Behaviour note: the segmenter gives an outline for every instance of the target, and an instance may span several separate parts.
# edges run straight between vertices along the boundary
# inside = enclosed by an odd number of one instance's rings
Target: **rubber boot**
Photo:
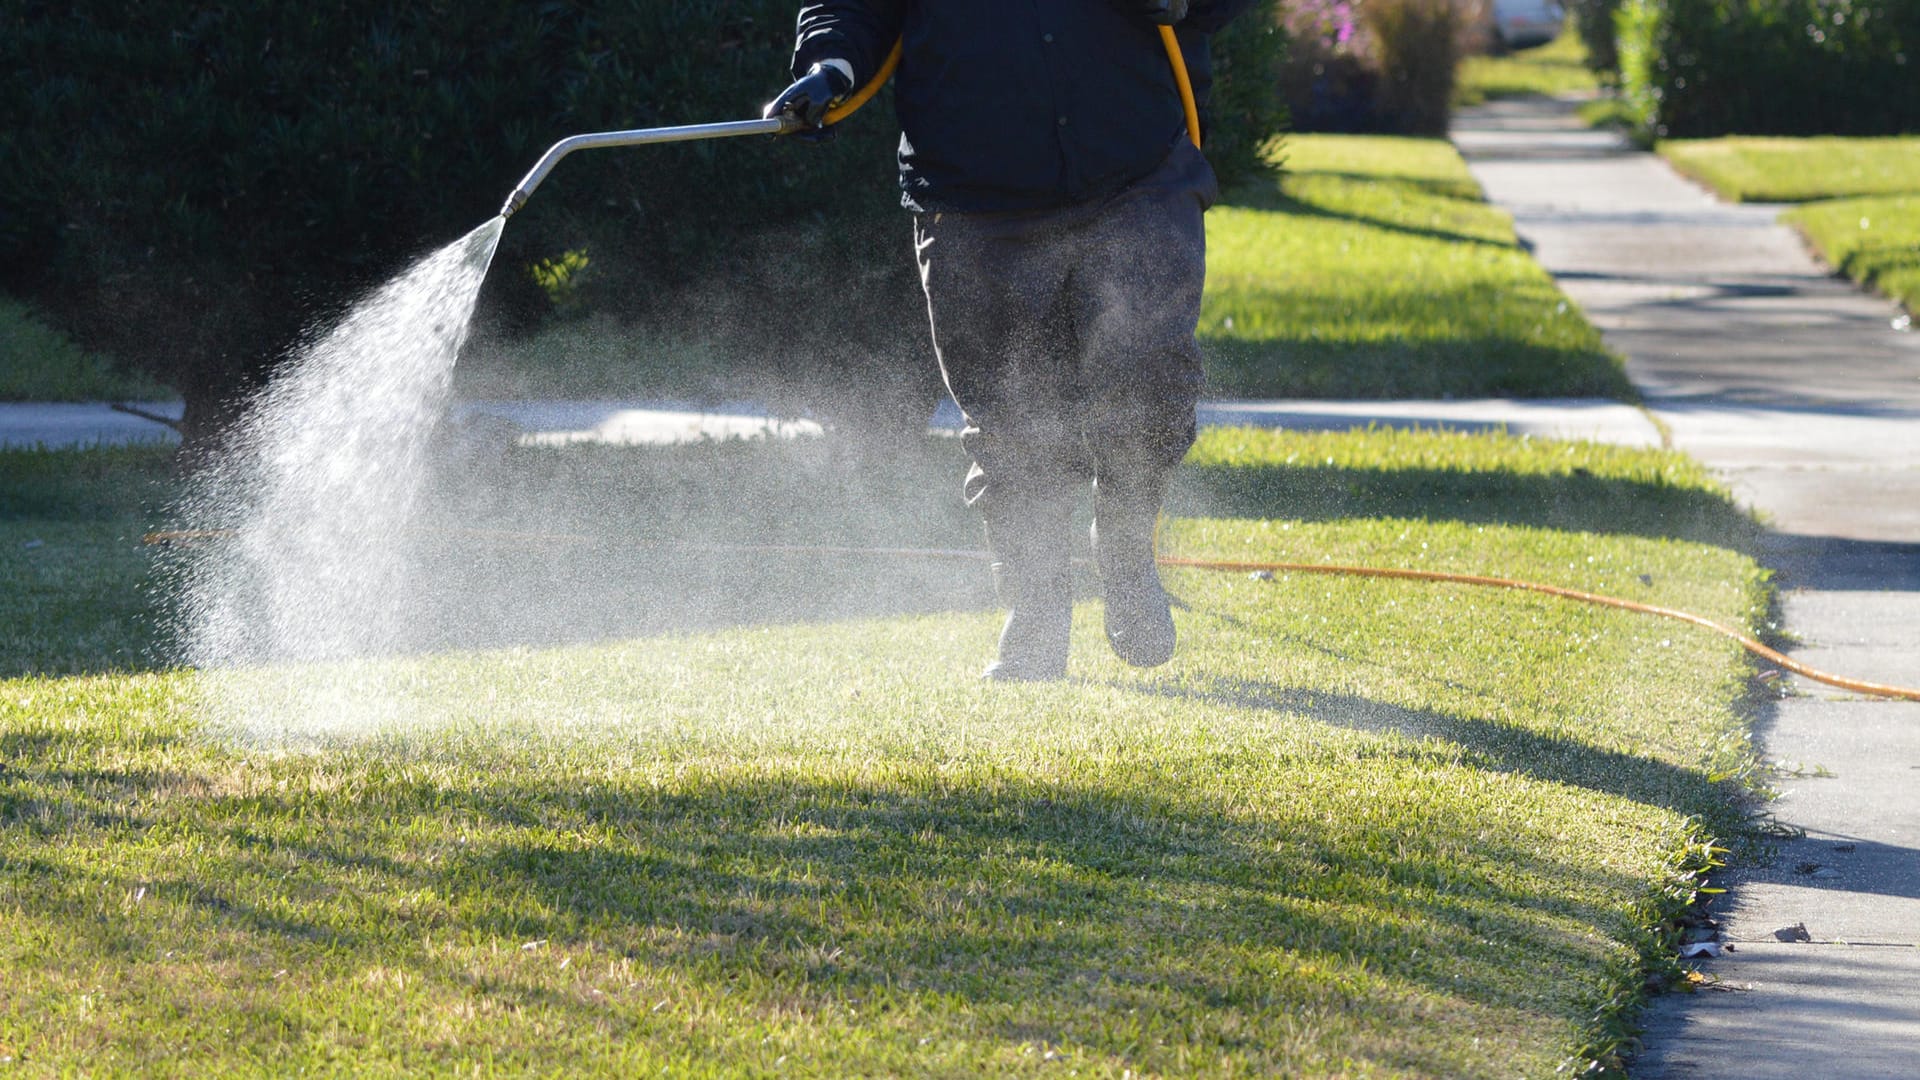
[[[1162,584],[1155,559],[1154,534],[1158,514],[1160,484],[1152,489],[1153,499],[1116,497],[1110,490],[1104,497],[1097,485],[1092,544],[1104,598],[1104,628],[1111,647],[1120,658],[1134,666],[1154,668],[1170,660],[1176,646],[1176,631],[1171,615],[1169,599]]]
[[[992,566],[996,590],[1010,611],[999,638],[997,659],[981,673],[989,681],[1052,681],[1064,678],[1068,662],[1073,596],[1068,538],[1071,533],[1070,505],[1041,507],[1031,513],[1011,512],[1006,507],[986,515],[988,542],[997,559]]]

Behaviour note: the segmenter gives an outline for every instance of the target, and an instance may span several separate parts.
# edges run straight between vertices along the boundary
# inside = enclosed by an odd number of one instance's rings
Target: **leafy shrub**
[[[1379,59],[1380,78],[1375,90],[1378,108],[1393,130],[1407,134],[1443,136],[1447,133],[1455,77],[1462,52],[1463,39],[1473,25],[1468,5],[1458,0],[1370,0],[1362,11]]]
[[[1616,23],[1623,90],[1638,124],[1648,136],[1701,137],[1729,134],[1897,134],[1920,130],[1920,5],[1908,0],[1626,0]]]
[[[1483,0],[1287,0],[1285,20],[1291,44],[1283,87],[1295,129],[1303,131],[1362,132],[1439,135],[1446,133],[1456,70],[1468,43],[1484,34]]]
[[[641,0],[587,7],[480,0],[469,4],[211,5],[180,0],[135,4],[29,2],[0,14],[0,75],[13,119],[0,134],[11,182],[0,195],[1,285],[36,296],[86,343],[118,355],[182,390],[194,428],[214,426],[307,325],[425,248],[454,238],[496,212],[505,193],[551,140],[576,131],[748,116],[780,85],[791,46],[792,5],[784,0],[719,4]],[[502,263],[517,266],[594,242],[650,254],[650,276],[668,280],[712,239],[804,214],[870,214],[886,203],[893,137],[879,108],[826,155],[764,139],[741,145],[582,155],[567,162],[507,232]],[[539,295],[525,275],[497,274],[489,287],[538,311]],[[821,190],[842,196],[817,208]]]
[[[1284,19],[1291,45],[1282,86],[1295,130],[1306,132],[1364,132],[1376,128],[1373,99],[1376,77],[1357,7],[1360,0],[1285,0]]]
[[[1586,49],[1589,68],[1605,77],[1617,77],[1619,66],[1616,42],[1616,21],[1622,0],[1563,0],[1563,5]]]
[[[1290,122],[1286,100],[1279,91],[1286,68],[1290,44],[1281,16],[1281,0],[1261,0],[1214,38],[1213,51],[1214,76],[1208,119],[1206,153],[1224,186],[1271,168],[1267,147],[1270,140],[1288,128]]]
[[[110,352],[181,390],[196,434],[216,427],[306,327],[428,247],[451,240],[495,213],[515,181],[553,140],[575,132],[750,117],[785,82],[796,0],[618,0],[594,5],[473,2],[219,5],[187,1],[21,0],[0,9],[0,157],[9,167],[0,195],[0,287],[32,297],[88,346]],[[722,271],[746,239],[800,220],[858,237],[849,263],[790,277],[833,283],[834,297],[796,295],[787,279],[777,305],[798,308],[833,301],[883,261],[897,287],[869,299],[869,306],[906,304],[874,321],[917,329],[919,315],[893,178],[896,131],[884,101],[848,123],[831,149],[767,138],[571,156],[508,228],[483,309],[512,325],[546,313],[546,294],[522,268],[573,251],[589,251],[591,266],[567,295],[643,315],[663,298]],[[1223,38],[1217,133],[1226,171],[1250,165],[1265,129],[1241,135],[1234,125],[1273,119],[1258,103],[1263,67],[1281,36],[1236,28]],[[881,354],[846,360],[882,371],[926,368],[923,328],[909,357]],[[834,343],[797,340],[783,330],[781,346],[803,356]]]

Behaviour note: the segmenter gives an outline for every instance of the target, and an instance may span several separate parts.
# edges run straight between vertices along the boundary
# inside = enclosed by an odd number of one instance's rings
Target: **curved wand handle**
[[[523,206],[532,193],[564,156],[576,150],[616,146],[644,145],[754,135],[774,135],[785,134],[798,129],[801,123],[792,116],[779,116],[766,119],[580,134],[560,140],[547,150],[532,169],[518,184],[501,211],[501,217],[509,216]]]

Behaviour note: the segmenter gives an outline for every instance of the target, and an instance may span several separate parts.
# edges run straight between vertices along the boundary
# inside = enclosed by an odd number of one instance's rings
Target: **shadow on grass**
[[[1169,499],[1169,512],[1177,515],[1318,520],[1385,517],[1456,521],[1696,541],[1753,553],[1763,532],[1754,520],[1723,496],[1703,489],[1574,473],[1569,475],[1526,475],[1502,472],[1419,469],[1362,469],[1327,466],[1287,468],[1203,467],[1183,470]]]
[[[1479,397],[1599,397],[1633,402],[1638,398],[1618,361],[1603,351],[1532,344],[1501,333],[1372,341],[1335,341],[1279,336],[1258,340],[1214,336],[1201,334],[1209,392],[1220,396],[1326,398],[1374,400]],[[1361,314],[1388,323],[1405,319],[1405,312],[1386,308]],[[1284,299],[1285,306],[1309,304],[1311,298],[1297,296]],[[1469,294],[1491,296],[1494,290],[1466,290]],[[1465,299],[1469,311],[1477,301]],[[1299,325],[1289,318],[1282,325]]]
[[[1370,733],[1392,732],[1417,739],[1437,737],[1467,749],[1467,762],[1477,769],[1515,774],[1537,780],[1574,785],[1686,814],[1699,814],[1701,807],[1725,804],[1727,795],[1698,771],[1682,769],[1651,758],[1595,748],[1583,743],[1477,717],[1410,708],[1353,695],[1259,681],[1214,679],[1195,686],[1168,682],[1133,684],[1142,691],[1178,700],[1309,716],[1322,723]]]
[[[1595,985],[1568,973],[1601,971],[1612,941],[1635,939],[1628,906],[1638,885],[1592,860],[1546,856],[1524,834],[1408,801],[1390,824],[1247,811],[1216,795],[1208,764],[1126,766],[1076,782],[1037,783],[999,769],[897,764],[835,782],[775,767],[691,771],[664,784],[625,772],[555,775],[551,761],[475,760],[428,782],[404,758],[383,760],[342,799],[280,782],[246,794],[170,795],[171,773],[135,774],[135,799],[99,790],[80,762],[104,747],[65,736],[30,748],[41,817],[70,819],[66,843],[128,842],[100,860],[37,860],[13,890],[101,956],[240,954],[259,968],[401,969],[456,998],[478,993],[530,1018],[641,1031],[650,1002],[594,998],[546,965],[491,972],[422,940],[563,949],[665,971],[704,994],[732,996],[709,1023],[757,1025],[761,1010],[919,1012],[914,1031],[977,1025],[993,1037],[1172,1067],[1162,1041],[1275,1065],[1284,1050],[1273,1025],[1303,1009],[1358,1018],[1336,1050],[1393,1070],[1445,1076],[1460,1066],[1441,1045],[1394,1036],[1438,1008],[1505,1009],[1534,1023],[1565,1023]],[[1540,747],[1509,744],[1493,722],[1410,713],[1363,699],[1240,683],[1201,691],[1201,698],[1350,726],[1446,727],[1493,767],[1576,783],[1622,763],[1574,744],[1550,749],[1566,776],[1514,764]],[[146,898],[112,919],[67,900],[132,890],[138,882]],[[277,1013],[257,990],[234,1024],[315,1022]],[[73,831],[82,802],[112,801],[115,818]],[[650,1034],[700,1045],[691,1024]],[[195,979],[191,965],[174,963],[152,977]],[[1650,775],[1628,783],[1655,795],[1663,783]],[[10,825],[25,803],[0,804]]]
[[[1506,250],[1519,251],[1518,242],[1492,240],[1484,236],[1429,226],[1412,225],[1390,218],[1334,209],[1295,197],[1279,186],[1247,184],[1238,186],[1223,194],[1220,205],[1356,224],[1408,237]],[[1406,177],[1392,177],[1332,171],[1314,171],[1292,175],[1309,178],[1325,178],[1389,188],[1410,188],[1428,195],[1478,205],[1485,205],[1476,188],[1457,182]]]

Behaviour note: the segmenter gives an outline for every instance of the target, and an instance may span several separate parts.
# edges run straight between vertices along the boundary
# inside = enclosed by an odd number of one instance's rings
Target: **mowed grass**
[[[1910,195],[1829,200],[1791,209],[1782,219],[1800,230],[1827,262],[1856,281],[1884,293],[1906,306],[1910,312],[1920,311],[1920,192]]]
[[[1456,74],[1454,101],[1455,106],[1469,106],[1503,98],[1597,92],[1600,86],[1597,76],[1587,65],[1587,51],[1577,32],[1569,28],[1551,43],[1498,55],[1470,55],[1463,58]]]
[[[150,445],[78,451],[0,449],[0,679],[16,675],[138,670],[154,664],[161,644],[149,582],[152,553],[140,543],[152,510],[165,502],[174,480],[170,449]]]
[[[256,708],[299,686],[360,687],[402,721],[336,740],[246,741],[207,721],[208,676],[163,669],[119,671],[77,601],[64,674],[20,674],[0,686],[0,1053],[33,1071],[131,1075],[563,1073],[1534,1076],[1613,1057],[1626,1043],[1619,1011],[1666,962],[1660,920],[1689,895],[1707,835],[1736,829],[1734,798],[1751,755],[1735,704],[1749,665],[1727,642],[1681,627],[1540,597],[1444,586],[1284,574],[1271,578],[1172,572],[1184,647],[1165,670],[1126,669],[1105,651],[1093,602],[1078,610],[1072,679],[1054,687],[987,687],[976,680],[999,620],[982,602],[909,615],[763,621],[552,646],[537,642],[250,675]],[[1165,543],[1170,552],[1250,560],[1343,561],[1515,574],[1753,621],[1762,601],[1760,571],[1735,550],[1670,536],[1666,519],[1728,515],[1724,493],[1685,457],[1479,434],[1209,432],[1195,451]],[[726,472],[736,489],[672,488],[686,539],[722,536],[737,495],[805,476],[821,506],[794,534],[846,517],[836,500],[898,500],[869,539],[912,541],[952,498],[958,448],[938,441],[870,471],[824,440],[778,448],[698,447],[578,460],[553,451],[517,451],[524,474],[605,477],[591,500],[562,496],[565,528],[613,530],[632,520],[663,478]],[[139,552],[127,530],[165,490],[150,457],[40,456],[0,525],[9,614],[44,604],[98,551],[122,553],[93,572],[139,595]],[[846,571],[813,557],[778,611],[844,588]]]
[[[1657,151],[1679,170],[1732,201],[1763,202],[1800,202],[1858,196],[1920,193],[1920,136],[1858,137],[1770,137],[1734,136],[1701,140],[1662,140]]]
[[[1881,137],[1732,137],[1708,140],[1673,140],[1660,143],[1659,150],[1675,167],[1731,200],[1804,203],[1787,211],[1781,219],[1800,230],[1828,263],[1863,285],[1879,290],[1912,309],[1920,299],[1920,136]]]
[[[102,356],[82,350],[70,339],[42,322],[25,303],[0,295],[0,402],[74,402],[104,400],[171,400],[173,393],[147,377],[113,368]]]
[[[1295,136],[1285,142],[1286,175],[1229,192],[1209,214],[1209,283],[1199,332],[1208,354],[1209,392],[1223,396],[1438,398],[1450,396],[1601,396],[1630,400],[1634,396],[1619,360],[1605,349],[1598,333],[1518,243],[1509,217],[1486,203],[1456,151],[1446,141],[1364,136]]]

